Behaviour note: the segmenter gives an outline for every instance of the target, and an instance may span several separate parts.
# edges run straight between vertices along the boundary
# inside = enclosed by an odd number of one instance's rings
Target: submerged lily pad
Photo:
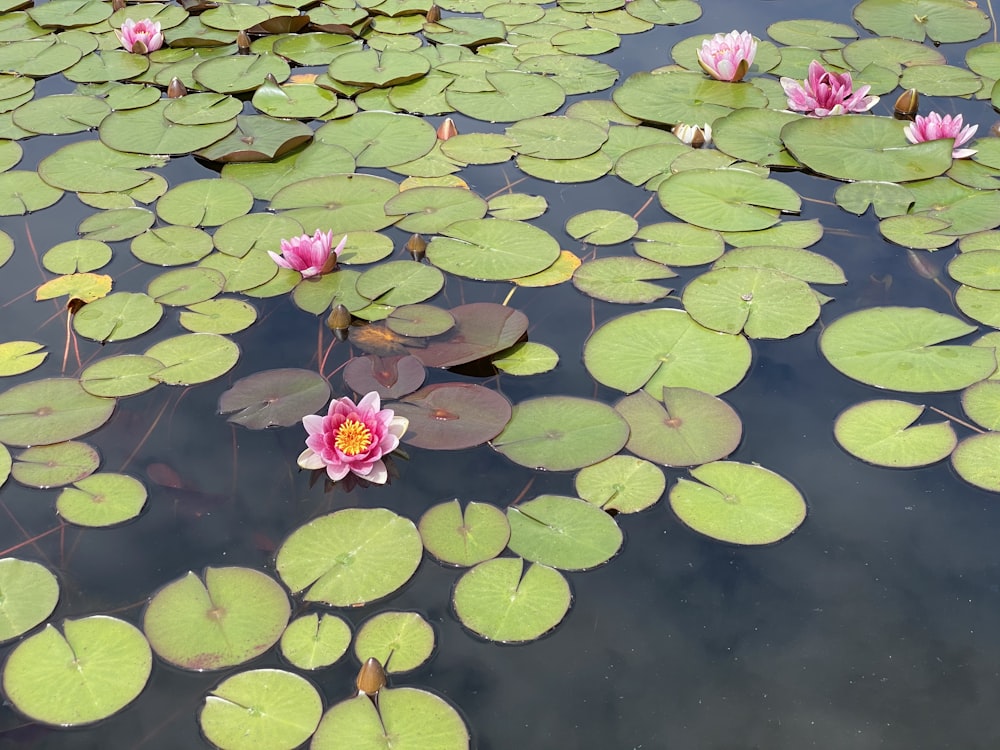
[[[679,518],[692,529],[715,539],[741,545],[759,545],[777,542],[795,531],[805,518],[807,506],[798,490],[784,478],[760,466],[731,462],[714,462],[690,470],[695,481],[681,478],[670,491],[670,505]]]
[[[0,394],[0,442],[16,446],[45,445],[73,439],[98,428],[110,418],[116,403],[114,399],[100,398],[85,391],[78,380],[65,378],[50,378],[18,385]]]
[[[297,368],[282,368],[255,373],[239,380],[221,395],[219,401],[219,413],[228,414],[228,421],[253,429],[265,429],[270,427],[294,425],[307,415],[317,413],[330,399],[330,387],[328,381],[316,372]]]
[[[855,405],[841,413],[835,422],[834,433],[838,443],[851,454],[869,463],[896,468],[909,468],[931,464],[946,458],[956,446],[957,438],[949,421],[913,426],[924,410],[923,406],[895,400],[874,400]]]
[[[604,564],[617,553],[623,542],[623,533],[611,516],[593,504],[576,498],[553,495],[543,495],[527,502],[509,507],[507,513],[510,529],[509,549],[527,560],[563,570],[585,570]]]
[[[38,563],[7,557],[0,560],[0,589],[3,593],[3,598],[0,604],[0,642],[8,641],[30,630],[43,621],[53,612],[59,597],[59,585],[55,576],[46,568]]]
[[[469,502],[463,513],[460,503],[457,499],[430,507],[419,520],[419,529],[424,545],[428,552],[441,562],[451,565],[469,567],[493,558],[500,554],[506,546],[510,536],[510,529],[504,512],[492,504]]]
[[[527,467],[549,470],[568,470],[581,468],[601,461],[618,452],[626,443],[629,433],[628,424],[614,409],[600,402],[568,396],[549,396],[524,401],[515,406],[509,423],[491,443],[494,448],[515,462]]]
[[[296,530],[282,545],[277,554],[276,563],[278,574],[293,593],[305,590],[305,601],[321,601],[333,606],[357,606],[388,595],[404,584],[415,572],[422,555],[422,546],[418,532],[411,521],[384,508],[347,509],[315,519]]]
[[[954,317],[925,308],[875,307],[846,315],[830,324],[820,337],[820,350],[835,368],[851,378],[878,387],[910,392],[938,392],[959,390],[987,377],[997,368],[995,353],[989,349],[962,345],[941,345],[946,341],[971,333],[976,329]]]
[[[152,657],[149,645],[139,630],[122,620],[105,616],[94,616],[81,619],[64,621],[62,634],[51,623],[44,630],[20,643],[9,655],[3,670],[3,685],[5,696],[17,710],[36,721],[57,726],[76,726],[93,723],[112,715],[133,701],[146,686],[152,667]]]
[[[220,669],[245,662],[261,654],[277,642],[289,619],[291,606],[283,589],[271,577],[252,569],[236,567],[218,568],[206,568],[203,581],[194,572],[190,572],[159,590],[151,599],[144,615],[143,628],[153,648],[161,658],[181,668],[199,671]]]

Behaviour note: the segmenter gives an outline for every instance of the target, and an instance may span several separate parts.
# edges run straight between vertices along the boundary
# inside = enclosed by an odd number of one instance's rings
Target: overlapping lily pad
[[[623,542],[622,532],[611,516],[592,503],[576,498],[553,495],[542,495],[530,501],[508,507],[507,512],[510,529],[509,549],[527,560],[563,570],[584,570],[604,564],[617,553]]]

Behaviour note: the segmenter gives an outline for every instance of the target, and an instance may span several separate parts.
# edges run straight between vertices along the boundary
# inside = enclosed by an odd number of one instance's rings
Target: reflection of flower
[[[671,132],[681,141],[696,148],[705,146],[711,143],[712,135],[712,129],[708,123],[701,126],[684,124],[678,124],[674,125]]]
[[[737,82],[742,79],[753,62],[757,47],[757,43],[748,31],[738,32],[734,30],[726,34],[717,34],[711,39],[705,39],[697,53],[700,67],[715,80]]]
[[[384,484],[389,476],[382,457],[396,449],[409,424],[407,418],[395,416],[392,410],[380,408],[380,396],[375,392],[370,392],[356,404],[347,396],[331,402],[327,416],[307,415],[302,420],[308,435],[306,442],[307,447],[298,458],[298,466],[307,469],[326,469],[329,478],[337,482],[352,473],[372,483]]]
[[[333,232],[322,233],[318,229],[312,237],[306,234],[286,240],[281,240],[281,255],[271,251],[267,252],[277,265],[300,272],[303,278],[317,276],[330,271],[336,266],[337,258],[346,244],[347,236],[345,235],[337,246],[331,249]]]
[[[114,30],[125,51],[141,54],[152,52],[161,48],[164,40],[161,30],[160,23],[147,19],[136,21],[132,19],[126,19],[120,29]]]
[[[824,69],[820,63],[814,60],[810,64],[807,78],[802,85],[798,81],[785,77],[779,79],[788,99],[788,108],[816,117],[845,114],[851,112],[864,112],[872,108],[880,98],[876,96],[866,96],[871,86],[865,85],[854,91],[850,73],[838,74]]]
[[[975,135],[979,125],[970,125],[963,127],[963,116],[959,114],[953,117],[949,115],[942,116],[935,112],[930,112],[926,117],[917,115],[915,121],[904,128],[904,133],[908,141],[915,144],[927,141],[950,138],[954,140],[952,156],[956,159],[966,158],[978,152],[974,149],[958,148],[967,142]]]

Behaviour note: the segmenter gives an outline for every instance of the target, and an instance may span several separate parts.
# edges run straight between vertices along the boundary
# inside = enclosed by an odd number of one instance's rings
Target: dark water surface
[[[558,748],[585,750],[728,750],[997,748],[1000,738],[996,707],[1000,704],[1000,498],[959,481],[946,463],[910,472],[867,467],[836,447],[832,422],[845,407],[880,394],[835,372],[817,353],[818,324],[804,334],[785,341],[753,341],[753,366],[744,383],[725,395],[744,420],[744,440],[731,459],[759,463],[793,481],[807,499],[810,515],[797,533],[774,547],[737,549],[702,537],[680,524],[664,501],[638,516],[618,518],[627,538],[621,554],[602,569],[570,576],[575,600],[567,619],[548,638],[515,648],[483,643],[465,632],[449,609],[450,590],[459,573],[426,560],[408,586],[381,606],[341,613],[355,625],[380,608],[419,610],[437,629],[437,652],[426,666],[394,682],[437,690],[463,712],[479,750]],[[539,474],[514,465],[485,446],[457,453],[409,450],[391,487],[325,494],[294,466],[305,435],[299,427],[263,432],[234,429],[215,413],[218,395],[239,377],[277,366],[315,367],[317,322],[284,299],[256,303],[265,321],[234,337],[244,353],[236,369],[220,380],[190,390],[161,388],[121,401],[112,422],[87,439],[100,449],[105,469],[140,475],[154,462],[169,463],[190,488],[178,494],[152,484],[146,513],[122,529],[54,533],[15,554],[57,568],[63,593],[53,620],[108,612],[138,624],[147,596],[190,569],[241,564],[273,572],[273,545],[315,515],[345,507],[385,505],[414,519],[435,503],[455,497],[507,505],[532,482],[529,494],[573,494],[573,473]],[[784,177],[805,199],[802,218],[820,218],[827,232],[815,249],[842,264],[850,281],[823,310],[822,323],[871,304],[921,305],[955,313],[947,294],[909,269],[904,251],[883,241],[872,216],[858,218],[830,206],[833,182],[792,173]],[[129,709],[91,728],[61,732],[30,727],[8,707],[0,709],[0,748],[203,748],[195,715],[205,692],[230,673],[191,674],[156,663],[148,688]],[[43,368],[1,385],[59,375],[65,329],[59,303],[7,304],[45,279],[29,249],[28,230],[39,253],[75,236],[76,225],[92,211],[67,194],[57,206],[29,217],[0,220],[18,247],[0,278],[0,339],[47,340],[51,354]],[[532,339],[559,349],[561,365],[548,375],[488,381],[514,402],[547,392],[617,400],[621,394],[595,384],[581,364],[582,347],[592,325],[637,308],[592,302],[566,285],[558,290],[518,289],[511,303],[529,315]],[[743,28],[762,38],[769,22],[806,16],[850,23],[850,3],[703,1],[703,19],[622,39],[622,49],[600,58],[627,74],[668,63],[670,46],[689,36]],[[574,252],[582,250],[561,231],[567,217],[596,206],[635,213],[650,195],[611,176],[592,184],[560,186],[529,179],[516,189],[549,198],[550,211],[536,222]],[[0,549],[55,527],[54,492],[29,491],[10,480],[0,493]],[[156,270],[136,265],[125,243],[116,243],[116,258],[108,269],[119,289],[139,290]],[[311,677],[331,704],[348,694],[357,665],[349,658]],[[445,301],[502,300],[509,288],[448,278]],[[461,175],[483,196],[522,176],[515,167],[465,169]],[[188,157],[161,170],[172,185],[211,174]],[[25,142],[25,169],[72,138],[38,138]],[[963,111],[985,131],[994,116],[988,104],[969,103]],[[957,394],[927,398],[944,411],[961,414]],[[656,201],[639,217],[643,225],[668,219]],[[81,338],[83,359],[112,352]],[[279,665],[273,650],[250,666]],[[158,329],[164,337],[181,331],[170,321]],[[948,248],[932,258],[942,263],[955,252]],[[888,114],[893,93],[874,112]],[[332,381],[336,396],[345,393],[338,375]],[[685,270],[675,286],[703,270]],[[387,229],[400,248],[405,234]],[[683,473],[667,470],[670,484]]]

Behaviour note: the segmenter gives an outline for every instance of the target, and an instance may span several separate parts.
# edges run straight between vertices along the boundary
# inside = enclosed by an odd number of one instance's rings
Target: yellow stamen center
[[[355,419],[347,419],[337,431],[334,443],[336,448],[346,455],[355,456],[367,450],[373,443],[372,433],[364,423]]]

